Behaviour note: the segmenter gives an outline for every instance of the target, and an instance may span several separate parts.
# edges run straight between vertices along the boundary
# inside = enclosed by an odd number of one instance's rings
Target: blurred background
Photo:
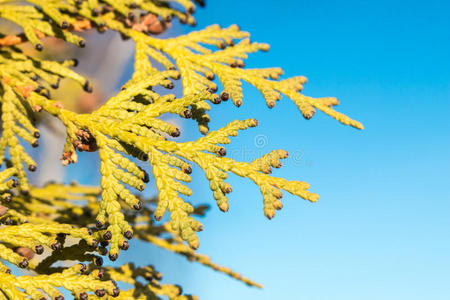
[[[250,67],[281,66],[286,76],[303,75],[309,78],[303,93],[312,97],[337,96],[341,102],[338,110],[362,122],[366,129],[361,131],[344,126],[320,112],[307,122],[291,101],[284,98],[270,111],[256,88],[244,86],[244,105],[238,109],[228,102],[213,107],[211,129],[216,129],[235,119],[257,118],[261,125],[239,134],[228,147],[228,157],[249,161],[274,149],[286,149],[290,154],[282,169],[274,171],[275,176],[307,181],[320,197],[319,203],[312,204],[285,193],[283,208],[271,222],[265,218],[259,189],[249,181],[233,176],[228,182],[235,188],[230,197],[230,211],[225,214],[218,210],[201,172],[194,169],[193,188],[195,203],[210,203],[213,207],[202,221],[205,229],[200,235],[201,244],[199,252],[209,254],[215,262],[228,266],[263,284],[263,290],[248,287],[223,275],[152,246],[134,241],[129,251],[121,253],[119,262],[136,261],[142,264],[154,264],[164,275],[165,281],[181,284],[186,292],[196,294],[202,299],[347,299],[449,299],[450,291],[450,116],[450,1],[293,1],[230,1],[208,0],[206,8],[196,11],[197,27],[191,28],[174,23],[165,36],[178,35],[216,23],[225,26],[237,23],[242,29],[251,33],[252,40],[272,44],[268,54],[253,54],[245,64]],[[100,37],[94,32],[95,43],[87,43],[79,68],[97,79],[95,86],[99,99],[113,95],[132,74],[133,42],[121,42],[119,35],[107,33]],[[80,153],[78,164],[62,169],[57,160],[47,161],[35,179],[43,182],[52,179],[76,180],[84,184],[99,184],[98,166],[95,153]],[[200,136],[193,121],[181,122],[183,140],[192,140]],[[58,158],[64,139],[58,138],[44,145],[44,151],[54,151]],[[155,196],[155,187],[149,187],[146,196]]]

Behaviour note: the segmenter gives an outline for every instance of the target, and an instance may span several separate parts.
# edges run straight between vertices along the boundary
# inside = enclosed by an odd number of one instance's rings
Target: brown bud
[[[271,174],[272,172],[272,168],[270,167],[266,167],[268,168],[264,168],[263,167],[262,172],[266,174]]]
[[[216,84],[211,84],[209,88],[212,92],[213,93],[217,92],[218,88]]]
[[[86,92],[91,93],[93,91],[92,86],[91,86],[89,81],[87,79],[85,83],[83,86],[83,88]]]
[[[60,26],[62,29],[66,29],[69,28],[69,23],[67,21],[63,21],[63,23],[62,21]]]
[[[225,156],[226,154],[226,149],[224,147],[220,147],[217,153],[218,153],[219,156]]]
[[[104,269],[99,269],[97,276],[100,278],[102,278],[103,277],[105,273]]]
[[[142,209],[142,205],[143,206],[141,201],[138,201],[137,203],[133,205],[133,207],[135,210],[139,210]]]
[[[98,241],[95,239],[93,239],[90,246],[93,248],[97,248],[98,246]]]
[[[177,72],[176,74],[172,76],[173,79],[178,80],[181,78],[181,74]],[[176,67],[172,66],[172,67],[167,68],[170,70],[176,70]]]
[[[223,212],[227,212],[229,208],[229,204],[225,202],[224,202],[219,205],[219,209]]]
[[[3,201],[7,202],[5,203],[11,202],[12,198],[12,196],[8,194],[4,195],[6,194],[3,194]],[[0,217],[2,216],[1,214],[1,210],[0,213]]]
[[[184,117],[188,119],[190,119],[192,116],[192,111],[188,109],[186,109],[183,113]]]
[[[190,174],[192,173],[192,167],[188,165],[188,167],[187,165],[184,169],[183,167],[183,172],[189,175]]]
[[[149,272],[145,272],[147,273],[143,274],[143,276],[145,279],[145,280],[149,281],[149,282],[153,280],[153,277],[151,273]]]
[[[270,220],[275,216],[275,212],[272,208],[271,210],[265,210],[265,216]]]
[[[96,227],[99,229],[101,229],[104,225],[101,221],[97,220],[96,223]]]
[[[132,240],[133,234],[132,232],[128,230],[129,231],[125,231],[124,235],[126,238],[130,240],[131,238]]]
[[[281,210],[283,206],[281,201],[279,200],[277,200],[273,202],[273,205],[276,210]]]
[[[5,194],[7,195],[3,195],[3,201],[7,203],[8,203],[12,200],[12,196],[9,194]],[[0,210],[0,216],[2,215]]]
[[[89,298],[88,294],[85,292],[83,292],[79,294],[79,299],[82,300],[88,300]]]
[[[251,119],[250,126],[250,127],[254,127],[258,126],[259,123],[258,120],[254,119]]]
[[[56,242],[52,244],[51,245],[52,250],[56,251],[57,250],[61,249],[62,246],[60,242]]]
[[[165,15],[164,21],[168,23],[172,21],[173,17],[172,15],[167,15],[166,17]]]
[[[121,245],[122,250],[128,250],[129,248],[129,243],[127,241],[123,241],[122,246]]]
[[[115,287],[112,292],[112,297],[118,297],[120,293],[120,289],[117,287]]]
[[[183,290],[181,286],[180,285],[176,285],[174,286],[178,289],[177,294],[178,296],[182,294],[183,292]]]
[[[103,239],[107,241],[111,239],[112,238],[112,234],[111,231],[107,230],[109,231],[106,231],[103,235]]]
[[[188,242],[190,247],[195,250],[199,248],[200,244],[198,240],[199,239],[196,239]]]
[[[308,120],[312,118],[313,117],[315,113],[314,111],[309,111],[311,112],[308,112],[304,114],[303,113],[304,118]]]
[[[106,292],[104,289],[97,289],[95,292],[95,293],[98,297],[102,297],[105,296]]]
[[[228,194],[232,192],[232,187],[229,185],[227,185],[223,190],[224,193]]]
[[[117,260],[118,256],[118,254],[116,253],[112,254],[109,254],[109,258],[112,262],[113,261]]]
[[[228,46],[227,45],[225,42],[221,42],[220,44],[219,42],[218,48],[223,50],[224,49]]]
[[[173,137],[179,137],[181,133],[179,128],[176,128],[169,134]]]
[[[103,264],[103,258],[98,256],[94,258],[94,264],[97,266],[102,266]]]
[[[27,259],[23,259],[19,264],[19,267],[22,268],[27,268],[29,264],[28,260]]]
[[[158,280],[162,280],[163,277],[161,273],[160,272],[156,272],[154,275],[154,277]]]
[[[230,94],[228,92],[224,91],[222,92],[221,92],[220,96],[221,100],[226,101],[230,98]]]
[[[87,266],[84,264],[80,263],[80,271],[81,273],[85,273],[87,270]]]
[[[193,17],[189,16],[187,21],[189,25],[194,26],[198,23],[197,22]]]
[[[173,89],[174,87],[174,83],[172,82],[170,82],[166,84],[165,87],[165,88],[169,89]]]
[[[35,249],[36,254],[40,255],[41,254],[44,252],[44,247],[41,245],[37,245],[36,244]]]
[[[195,5],[192,5],[187,8],[187,12],[190,14],[193,14],[195,11]]]
[[[213,104],[220,104],[221,102],[221,98],[219,96],[215,95],[214,96],[212,100]]]
[[[144,183],[148,183],[149,181],[149,175],[146,171],[142,171],[144,172],[144,178],[143,176],[142,180]]]

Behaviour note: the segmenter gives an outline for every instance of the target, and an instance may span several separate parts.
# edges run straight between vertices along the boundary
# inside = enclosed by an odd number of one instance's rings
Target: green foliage
[[[306,80],[302,76],[278,80],[283,71],[278,68],[244,69],[244,60],[248,53],[270,49],[267,44],[250,42],[248,34],[234,25],[224,29],[216,25],[175,38],[159,39],[149,35],[164,30],[166,23],[176,16],[182,23],[196,24],[192,14],[196,8],[191,0],[158,1],[154,0],[49,0],[8,1],[0,0],[0,17],[21,27],[24,33],[17,35],[2,35],[0,42],[0,56],[2,136],[0,140],[0,160],[6,167],[0,174],[0,190],[3,204],[0,208],[0,257],[2,261],[33,270],[33,275],[14,276],[6,265],[0,263],[0,271],[6,273],[0,280],[0,299],[39,299],[44,295],[61,300],[58,288],[63,287],[81,300],[108,295],[125,299],[144,299],[166,296],[172,299],[189,299],[178,286],[159,284],[160,274],[151,267],[135,267],[131,265],[101,269],[102,255],[108,254],[111,261],[117,260],[120,250],[127,250],[132,237],[151,243],[254,286],[260,285],[227,268],[211,262],[209,258],[196,252],[200,242],[196,233],[204,228],[195,216],[203,215],[204,207],[197,207],[184,200],[193,194],[188,185],[193,164],[203,171],[220,210],[227,211],[229,206],[227,196],[233,189],[226,181],[230,173],[249,179],[260,187],[266,217],[273,218],[276,210],[282,209],[282,190],[312,202],[318,201],[318,195],[308,191],[308,183],[271,176],[272,169],[281,167],[280,160],[289,156],[285,150],[275,150],[252,162],[241,162],[226,157],[225,147],[238,132],[259,125],[255,119],[236,120],[216,131],[209,132],[210,118],[207,113],[211,106],[230,99],[238,107],[244,104],[241,83],[246,82],[259,89],[270,109],[284,95],[295,103],[304,117],[310,119],[317,109],[347,125],[362,129],[361,124],[337,112],[332,108],[339,103],[335,98],[311,98],[300,93]],[[86,79],[70,68],[76,65],[75,59],[57,62],[24,53],[18,45],[29,42],[39,51],[46,47],[45,37],[55,37],[84,48],[85,40],[74,32],[92,29],[117,31],[125,38],[131,38],[136,45],[133,75],[120,92],[97,110],[87,114],[79,114],[66,109],[49,94],[51,90],[57,88],[62,77],[73,80],[89,92],[93,89]],[[61,160],[64,165],[77,162],[77,151],[97,152],[99,156],[101,180],[99,189],[86,187],[49,184],[39,189],[28,183],[26,168],[33,172],[37,166],[22,143],[38,146],[39,131],[34,124],[35,113],[45,112],[59,119],[66,129],[66,139]],[[176,142],[181,133],[178,126],[160,118],[168,115],[194,119],[204,136],[194,141]],[[180,79],[184,94],[178,98],[171,94],[160,95],[152,89],[157,85],[171,90],[176,79]],[[150,180],[155,182],[158,192],[157,199],[143,200],[133,190],[143,191]],[[54,266],[57,262],[70,260],[84,263],[68,267]],[[132,289],[120,293],[115,282],[132,284]],[[145,161],[153,176],[137,164],[137,160]],[[212,81],[217,78],[223,88],[218,95],[218,85]],[[160,221],[167,212],[171,215],[167,222]],[[43,259],[32,258],[32,253],[43,254]],[[160,27],[147,23],[152,17]],[[146,279],[146,283],[136,279],[140,276]],[[155,61],[163,67],[157,69]]]

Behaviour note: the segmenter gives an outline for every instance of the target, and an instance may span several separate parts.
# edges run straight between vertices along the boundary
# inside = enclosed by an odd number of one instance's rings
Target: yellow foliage
[[[269,108],[273,108],[283,95],[292,100],[305,118],[309,119],[319,110],[346,125],[361,129],[363,125],[332,109],[339,103],[335,98],[314,98],[300,94],[307,78],[300,76],[279,80],[283,72],[280,68],[247,69],[244,62],[249,53],[270,50],[267,44],[250,42],[248,34],[235,25],[225,28],[215,25],[174,38],[160,39],[150,35],[163,31],[174,16],[183,23],[196,24],[192,14],[195,10],[194,2],[187,0],[158,1],[148,0],[30,0],[24,1],[0,0],[0,18],[14,23],[23,29],[23,34],[0,36],[0,91],[2,130],[0,141],[0,160],[7,168],[0,172],[1,207],[0,212],[0,260],[24,268],[34,270],[34,275],[14,276],[5,264],[0,263],[0,298],[23,299],[29,297],[39,299],[44,295],[60,300],[60,286],[80,299],[103,297],[107,294],[120,299],[144,299],[166,296],[172,299],[195,299],[191,296],[183,295],[180,286],[159,284],[160,277],[153,267],[135,267],[129,264],[115,268],[98,269],[105,254],[113,261],[118,258],[120,250],[127,250],[132,236],[181,255],[257,288],[261,285],[225,267],[221,267],[195,251],[200,244],[197,234],[204,227],[195,217],[203,211],[185,200],[193,194],[187,184],[191,181],[192,165],[203,171],[219,209],[225,212],[229,209],[227,194],[233,189],[226,181],[230,173],[249,179],[259,186],[263,199],[264,213],[270,220],[282,206],[282,190],[312,202],[318,201],[318,195],[310,192],[308,183],[271,176],[272,168],[281,168],[281,160],[289,157],[285,150],[275,150],[251,162],[241,162],[227,157],[225,147],[238,132],[259,125],[255,119],[235,120],[218,130],[209,132],[210,117],[207,113],[211,106],[230,99],[238,107],[245,104],[241,83],[246,82],[259,89]],[[74,32],[91,29],[116,31],[136,44],[133,76],[119,92],[96,111],[88,114],[79,114],[67,109],[49,93],[63,77],[78,82],[88,93],[93,89],[86,79],[70,68],[76,65],[75,59],[58,62],[25,55],[16,45],[29,41],[38,51],[45,47],[44,37],[52,36],[84,48],[86,42]],[[66,128],[66,139],[61,160],[64,166],[78,161],[77,152],[86,151],[99,153],[101,179],[99,188],[49,184],[41,188],[29,185],[26,168],[33,172],[37,166],[21,142],[37,147],[40,134],[34,123],[34,114],[45,112],[58,119]],[[182,131],[175,125],[160,118],[167,115],[196,120],[203,137],[193,141],[176,142]],[[157,200],[143,201],[132,189],[142,192],[153,179],[158,191]],[[179,78],[184,94],[178,98],[171,94],[160,95],[152,89],[156,86],[172,89]],[[77,264],[70,267],[53,267],[54,262],[63,261],[88,262],[89,266]],[[115,281],[129,283],[134,287],[119,294]],[[153,177],[137,164],[137,160],[145,162]],[[171,215],[167,222],[160,221],[167,212]],[[146,285],[135,279],[140,276],[146,279]],[[34,254],[44,254],[42,259],[33,258]],[[151,61],[157,61],[163,69],[154,66]],[[219,94],[217,82],[223,87]]]

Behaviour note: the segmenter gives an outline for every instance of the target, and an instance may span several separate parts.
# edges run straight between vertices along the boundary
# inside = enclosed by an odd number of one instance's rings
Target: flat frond
[[[214,262],[208,256],[195,252],[201,243],[196,233],[204,229],[198,218],[207,207],[195,205],[195,196],[189,186],[192,172],[203,172],[218,208],[224,212],[229,210],[228,198],[233,189],[227,180],[230,175],[236,175],[250,180],[258,186],[262,195],[264,215],[271,220],[282,207],[283,190],[311,202],[318,201],[318,195],[309,191],[309,183],[272,176],[273,169],[280,168],[288,153],[283,150],[274,150],[251,162],[239,161],[227,157],[226,147],[239,132],[257,126],[256,119],[234,120],[217,130],[209,132],[211,106],[230,99],[238,107],[244,104],[243,83],[247,83],[259,90],[270,109],[284,96],[292,100],[306,119],[311,119],[317,109],[346,125],[362,129],[362,124],[334,110],[339,101],[335,97],[313,98],[302,93],[306,78],[302,76],[280,79],[283,72],[280,68],[245,68],[245,61],[250,53],[269,50],[269,45],[250,41],[250,35],[235,25],[225,28],[215,25],[174,38],[161,39],[153,37],[168,28],[173,17],[183,23],[196,24],[192,15],[201,0],[65,0],[0,0],[0,18],[18,25],[22,33],[8,35],[0,34],[0,95],[2,130],[0,141],[0,161],[5,167],[0,173],[0,273],[0,298],[21,299],[49,297],[62,300],[61,289],[65,289],[78,299],[95,299],[108,295],[122,299],[197,299],[184,294],[179,286],[160,282],[161,276],[153,266],[137,267],[132,264],[100,269],[106,254],[112,262],[117,259],[120,251],[126,251],[133,237],[160,247],[255,287],[263,287],[258,283]],[[66,108],[49,93],[65,78],[75,81],[88,93],[93,88],[87,79],[71,69],[77,60],[54,61],[41,59],[23,52],[18,45],[29,42],[40,52],[46,45],[44,38],[53,37],[81,47],[85,47],[85,41],[78,33],[91,29],[114,31],[135,43],[134,71],[130,79],[117,94],[92,113],[78,114]],[[37,148],[40,135],[35,123],[38,112],[44,112],[60,120],[67,132],[61,159],[63,165],[77,163],[77,152],[97,152],[100,162],[100,182],[98,188],[50,183],[42,187],[35,187],[28,182],[26,170],[33,171],[38,167],[28,152],[27,144]],[[201,138],[180,142],[176,139],[183,135],[176,118],[193,119],[202,134]],[[156,186],[157,198],[145,201],[135,192],[142,192],[149,183]],[[35,272],[22,276],[12,275],[8,264]],[[173,89],[180,79],[182,95],[156,91]],[[132,288],[119,294],[116,282],[131,284]]]

